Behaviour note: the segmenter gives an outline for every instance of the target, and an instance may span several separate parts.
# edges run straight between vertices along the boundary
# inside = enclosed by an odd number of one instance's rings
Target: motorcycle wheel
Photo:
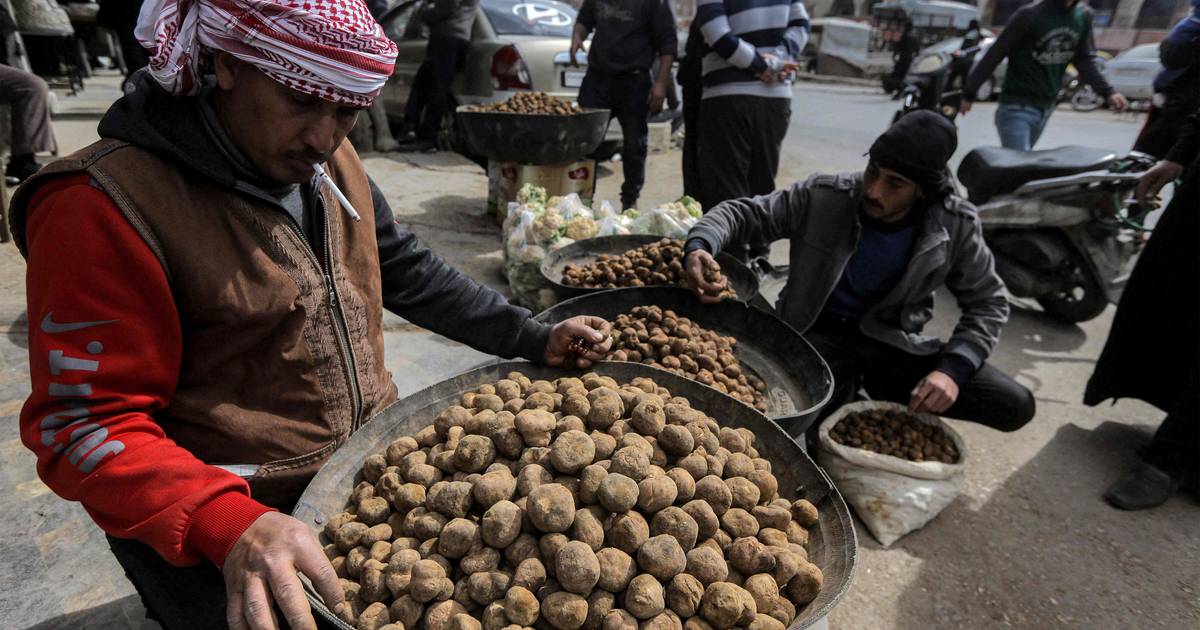
[[[1094,111],[1103,104],[1104,99],[1098,96],[1092,89],[1090,85],[1085,85],[1071,96],[1071,106],[1075,111],[1086,112]]]
[[[1062,271],[1070,287],[1063,291],[1038,297],[1037,301],[1049,315],[1069,323],[1079,323],[1093,319],[1102,313],[1108,305],[1108,297],[1098,281],[1076,254],[1070,263],[1070,267]]]

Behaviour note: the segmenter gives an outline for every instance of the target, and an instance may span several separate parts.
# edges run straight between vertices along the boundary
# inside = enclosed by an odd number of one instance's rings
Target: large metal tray
[[[644,365],[624,362],[606,362],[595,365],[591,371],[625,382],[644,376],[688,399],[724,426],[749,429],[756,434],[760,455],[772,463],[782,497],[790,499],[805,498],[819,508],[819,524],[810,530],[809,559],[823,571],[824,585],[817,598],[800,611],[788,630],[806,629],[828,614],[848,589],[856,567],[857,540],[848,507],[830,480],[794,440],[756,411],[715,390],[676,375]],[[506,362],[480,367],[427,388],[392,404],[348,439],[312,479],[292,514],[318,534],[330,517],[342,511],[354,486],[362,480],[361,467],[367,455],[383,451],[389,443],[401,437],[413,435],[432,422],[436,415],[459,400],[463,393],[505,377],[509,372],[519,371],[534,379],[552,380],[562,376],[579,375],[582,371],[543,367],[524,362]],[[331,626],[344,630],[353,629],[334,616],[306,583],[313,610]]]
[[[797,436],[806,431],[833,394],[833,378],[830,368],[816,350],[794,329],[774,315],[736,301],[726,300],[716,304],[704,304],[698,301],[689,290],[672,287],[639,287],[605,290],[570,299],[546,310],[535,317],[540,321],[554,323],[579,315],[593,315],[611,320],[637,306],[656,305],[688,318],[713,331],[736,338],[738,342],[735,354],[742,364],[767,384],[767,416],[783,427],[790,435]]]
[[[610,115],[608,109],[588,109],[578,114],[566,115],[530,114],[471,111],[471,106],[461,106],[456,109],[457,122],[471,151],[492,160],[533,165],[559,165],[572,163],[595,151],[604,139]]]
[[[602,254],[619,255],[636,248],[659,241],[664,237],[652,235],[614,235],[581,240],[549,253],[544,257],[540,267],[542,275],[551,283],[558,298],[562,300],[606,290],[569,286],[561,282],[567,264],[582,265],[593,262]],[[749,302],[759,293],[759,277],[740,260],[722,251],[716,258],[729,284],[742,302]]]

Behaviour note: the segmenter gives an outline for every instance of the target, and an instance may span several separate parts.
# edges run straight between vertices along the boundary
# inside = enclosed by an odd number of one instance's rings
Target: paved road
[[[1153,512],[1132,514],[1110,510],[1099,495],[1133,460],[1132,448],[1149,433],[1162,414],[1134,401],[1090,410],[1078,402],[1111,321],[1111,311],[1079,327],[1048,322],[1035,308],[1017,307],[992,360],[1036,392],[1040,413],[1030,426],[1016,434],[1003,434],[967,423],[953,422],[967,442],[969,457],[962,496],[929,525],[884,551],[860,528],[859,572],[844,602],[832,613],[833,628],[1145,627],[1200,628],[1200,506],[1180,498]],[[78,506],[58,499],[37,480],[34,460],[18,441],[16,417],[28,389],[22,261],[11,246],[0,247],[0,377],[0,526],[6,534],[0,541],[0,602],[5,628],[145,628],[140,605],[104,546],[103,538]],[[498,233],[481,215],[487,177],[453,156],[390,156],[370,159],[366,164],[394,205],[399,218],[435,250],[478,279],[501,289]],[[889,118],[895,104],[864,89],[806,84],[799,87],[780,180],[782,184],[813,172],[860,168],[867,147]],[[389,316],[386,324],[388,363],[404,395],[460,371],[487,357]],[[1046,143],[1085,142],[1119,150],[1130,145],[1141,119],[1059,111],[1049,124]],[[652,203],[679,195],[678,152],[652,155],[645,199]],[[990,106],[986,104],[962,122],[963,147],[994,141]],[[78,148],[93,140],[95,121],[77,120],[58,126],[61,145]],[[954,321],[953,305],[941,298],[935,328],[945,331]],[[615,173],[601,179],[600,196],[615,199],[621,177]],[[772,254],[784,255],[784,243]]]
[[[781,186],[816,172],[832,172],[861,169],[865,164],[864,154],[872,142],[889,124],[898,104],[878,91],[866,88],[824,84],[804,83],[796,88],[788,134],[785,138],[777,184]],[[1078,143],[1122,152],[1129,149],[1144,119],[1142,114],[1116,114],[1106,111],[1078,113],[1066,106],[1053,115],[1037,149]],[[673,152],[650,155],[646,188],[640,205],[646,208],[681,195],[679,153]],[[993,123],[995,103],[982,103],[967,116],[959,119],[959,148],[951,164],[956,168],[963,155],[974,147],[999,144]],[[619,163],[609,163],[599,184],[598,196],[608,199],[618,199],[621,180]]]

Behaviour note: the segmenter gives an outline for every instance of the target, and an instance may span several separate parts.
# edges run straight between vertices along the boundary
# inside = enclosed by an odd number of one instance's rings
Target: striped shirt
[[[707,48],[703,61],[703,98],[731,95],[745,95],[791,99],[791,82],[765,84],[757,78],[769,66],[765,56],[773,55],[784,61],[796,61],[808,39],[810,27],[808,14],[801,0],[698,0],[696,16]]]

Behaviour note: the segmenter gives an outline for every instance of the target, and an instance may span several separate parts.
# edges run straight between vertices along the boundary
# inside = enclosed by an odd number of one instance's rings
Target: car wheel
[[[986,79],[980,86],[976,93],[976,101],[990,101],[995,96],[994,79]]]

